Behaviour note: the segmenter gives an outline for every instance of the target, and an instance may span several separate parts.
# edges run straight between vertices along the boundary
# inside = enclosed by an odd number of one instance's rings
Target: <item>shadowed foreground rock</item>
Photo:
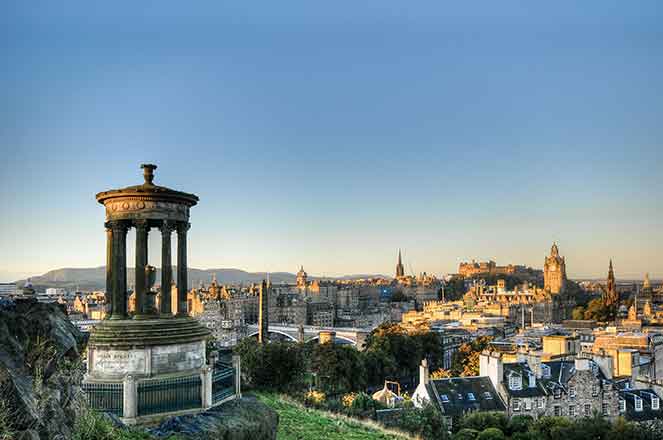
[[[0,392],[13,429],[18,432],[25,431],[17,438],[35,438],[38,432],[40,438],[52,440],[60,438],[65,439],[71,435],[71,426],[76,416],[76,395],[79,389],[76,376],[80,371],[79,355],[84,343],[84,337],[68,319],[60,306],[56,304],[45,304],[27,300],[0,308]],[[65,365],[70,369],[63,369]]]
[[[152,435],[158,438],[166,438],[170,435],[177,434],[188,439],[233,440],[275,440],[278,426],[278,414],[272,409],[253,397],[249,396],[242,398],[238,404],[230,403],[225,404],[201,414],[195,415],[173,417],[162,422],[158,427],[148,430]]]

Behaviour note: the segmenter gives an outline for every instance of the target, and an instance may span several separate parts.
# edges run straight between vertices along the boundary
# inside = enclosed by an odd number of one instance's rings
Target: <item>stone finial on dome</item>
[[[144,170],[143,176],[144,174],[145,184],[148,185],[153,185],[154,174],[154,170],[158,169],[157,168],[157,165],[151,164],[142,164],[140,168]]]

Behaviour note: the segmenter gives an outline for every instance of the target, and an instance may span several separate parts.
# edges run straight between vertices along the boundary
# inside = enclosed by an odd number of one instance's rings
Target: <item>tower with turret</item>
[[[305,290],[307,286],[307,274],[303,268],[303,265],[302,265],[296,275],[296,287],[302,290]]]
[[[617,304],[619,300],[619,296],[617,292],[615,277],[614,273],[612,259],[609,263],[609,268],[606,286],[604,294],[604,303],[607,305],[613,305]]]
[[[544,290],[554,294],[564,293],[566,286],[566,273],[565,258],[560,256],[558,247],[555,242],[551,248],[550,255],[545,258],[544,263]]]

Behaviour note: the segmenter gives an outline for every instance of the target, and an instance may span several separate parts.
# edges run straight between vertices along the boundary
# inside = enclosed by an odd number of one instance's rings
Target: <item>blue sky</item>
[[[189,264],[195,267],[234,267],[250,270],[295,271],[301,263],[311,274],[393,273],[397,248],[404,248],[407,272],[453,273],[459,261],[474,258],[541,266],[552,241],[557,240],[571,276],[603,276],[612,256],[618,277],[641,277],[645,271],[663,278],[663,123],[663,6],[657,1],[464,2],[402,2],[384,1],[292,2],[4,2],[0,9],[2,68],[0,72],[0,198],[4,208],[0,223],[0,280],[60,268],[104,265],[103,208],[94,201],[95,192],[141,182],[139,163],[158,163],[156,183],[198,194],[202,201],[192,212]],[[150,262],[158,265],[158,241],[153,239]]]

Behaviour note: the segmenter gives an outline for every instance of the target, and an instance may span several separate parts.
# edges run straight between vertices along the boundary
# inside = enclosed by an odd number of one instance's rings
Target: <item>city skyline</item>
[[[366,272],[393,275],[398,247],[403,249],[405,273],[454,273],[460,261],[485,260],[541,267],[553,241],[566,258],[569,278],[604,278],[611,257],[618,278],[663,278],[663,210],[662,137],[663,7],[657,2],[641,2],[637,9],[624,4],[562,2],[533,9],[513,1],[477,8],[431,4],[404,9],[395,2],[272,5],[216,4],[187,8],[172,4],[154,7],[120,2],[109,6],[72,2],[65,6],[12,4],[0,18],[8,35],[4,59],[13,67],[0,72],[4,100],[0,100],[0,143],[4,160],[0,167],[0,198],[5,209],[0,225],[0,280],[11,281],[62,267],[92,267],[104,265],[103,208],[94,201],[95,192],[141,183],[139,164],[153,162],[159,166],[154,182],[200,195],[189,242],[189,267],[295,272],[302,263],[309,273],[324,277]],[[150,245],[150,264],[160,266],[153,258],[160,241]],[[133,267],[133,237],[130,233],[128,263]]]

